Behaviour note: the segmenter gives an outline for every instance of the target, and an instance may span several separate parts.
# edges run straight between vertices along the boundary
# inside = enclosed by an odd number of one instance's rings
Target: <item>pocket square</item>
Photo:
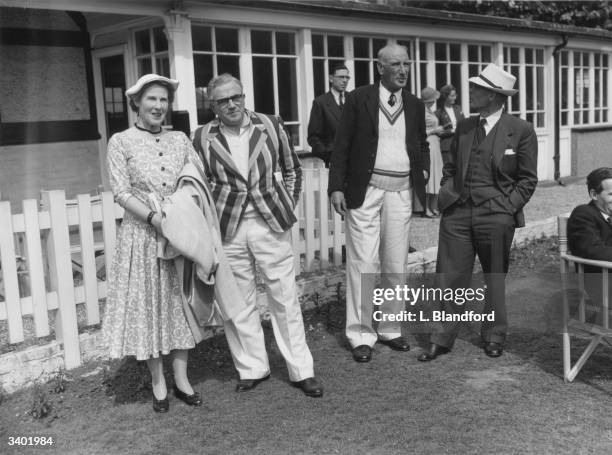
[[[504,155],[514,155],[517,153],[514,150],[509,148],[504,151]]]

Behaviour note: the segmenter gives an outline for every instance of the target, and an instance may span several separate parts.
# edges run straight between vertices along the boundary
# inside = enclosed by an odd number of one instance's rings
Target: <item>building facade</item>
[[[457,87],[461,109],[469,114],[468,79],[492,61],[516,75],[519,93],[509,100],[507,110],[533,123],[539,140],[539,179],[552,180],[572,175],[585,175],[591,168],[611,163],[607,145],[612,141],[611,82],[612,33],[607,31],[516,20],[341,0],[327,2],[275,0],[245,1],[83,0],[0,0],[0,67],[2,98],[0,105],[0,195],[14,203],[26,198],[37,198],[41,189],[66,189],[68,196],[108,186],[104,164],[108,137],[135,122],[123,92],[143,74],[153,71],[180,80],[169,124],[178,125],[188,119],[190,130],[210,119],[205,87],[212,76],[229,71],[244,83],[247,109],[282,115],[297,150],[307,158],[306,130],[312,99],[328,89],[327,70],[336,62],[345,62],[352,76],[348,89],[376,81],[376,52],[390,40],[407,45],[413,64],[409,88],[418,95],[422,87],[451,83]]]

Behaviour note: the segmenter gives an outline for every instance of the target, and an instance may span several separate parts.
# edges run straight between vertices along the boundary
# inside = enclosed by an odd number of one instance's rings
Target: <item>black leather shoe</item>
[[[262,378],[254,379],[240,379],[236,386],[236,392],[244,392],[249,391],[255,388],[259,384],[264,381],[268,380],[270,378],[270,374],[268,374]]]
[[[503,346],[499,343],[493,342],[489,342],[485,344],[484,349],[485,354],[490,357],[500,357],[503,353]]]
[[[159,400],[157,400],[154,395],[153,398],[153,408],[155,412],[162,413],[168,412],[169,408],[169,401],[167,395],[165,399]]]
[[[307,378],[301,381],[291,383],[296,387],[300,388],[304,393],[306,395],[310,397],[323,397],[323,388],[314,377],[310,377],[312,378]]]
[[[417,360],[423,362],[427,362],[431,361],[435,359],[440,355],[446,354],[446,353],[450,352],[450,349],[434,343],[432,343],[428,351],[423,352],[422,354],[417,357]]]
[[[352,354],[353,358],[356,362],[367,362],[371,361],[372,349],[369,345],[359,345],[352,350]]]
[[[174,387],[174,393],[177,398],[181,400],[185,403],[191,406],[202,406],[203,402],[198,392],[194,392],[193,394],[189,395],[181,391],[175,384]]]
[[[385,340],[379,339],[378,341],[383,344],[389,346],[391,349],[399,351],[410,351],[410,346],[407,339],[401,336],[390,340]]]

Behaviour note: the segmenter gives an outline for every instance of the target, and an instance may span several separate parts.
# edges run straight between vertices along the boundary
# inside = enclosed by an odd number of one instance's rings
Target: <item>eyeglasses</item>
[[[331,76],[337,79],[347,80],[347,81],[351,79],[350,76],[338,76],[335,75]]]
[[[218,107],[223,108],[227,107],[228,106],[230,101],[231,101],[236,105],[240,104],[244,101],[245,95],[243,94],[238,94],[230,97],[224,98],[218,100],[214,100],[214,102]]]

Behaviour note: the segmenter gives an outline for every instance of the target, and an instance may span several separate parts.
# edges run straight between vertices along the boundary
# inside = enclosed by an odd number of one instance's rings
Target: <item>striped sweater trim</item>
[[[393,125],[401,115],[403,112],[403,102],[402,97],[399,97],[399,103],[395,106],[393,106],[394,112],[392,112],[387,108],[386,103],[379,99],[379,109],[387,119],[390,125]]]
[[[410,171],[393,171],[374,168],[372,173],[388,177],[400,178],[404,178],[409,176],[410,175]]]

